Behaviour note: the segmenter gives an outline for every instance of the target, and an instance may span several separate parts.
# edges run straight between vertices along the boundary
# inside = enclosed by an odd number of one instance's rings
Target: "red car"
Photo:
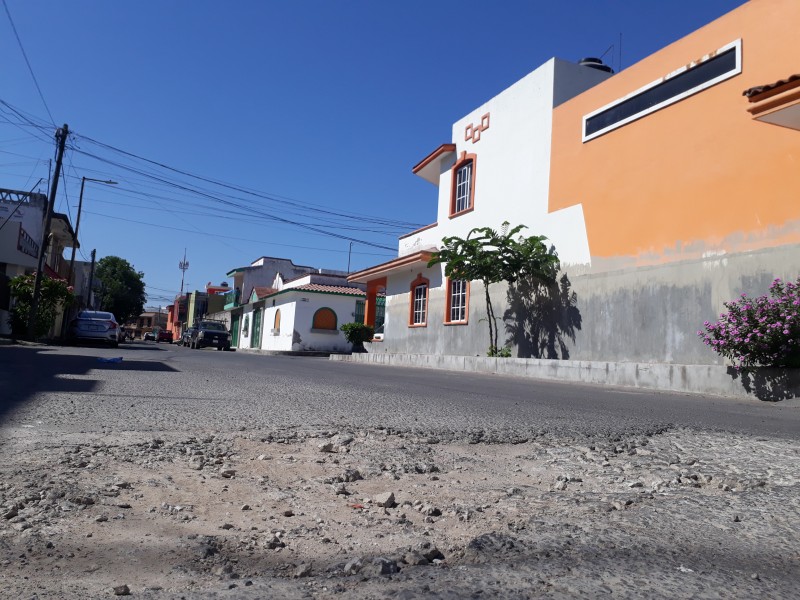
[[[156,342],[163,342],[172,343],[173,339],[173,334],[171,330],[160,329],[156,337]]]

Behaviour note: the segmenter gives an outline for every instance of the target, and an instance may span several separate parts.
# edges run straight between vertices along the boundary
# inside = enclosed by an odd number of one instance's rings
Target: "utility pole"
[[[352,240],[349,244],[348,259],[348,266],[347,270],[349,276],[350,273],[350,264],[352,248],[353,243]]]
[[[117,182],[110,180],[102,180],[86,177],[82,177],[75,227],[74,226],[73,240],[67,280],[69,285],[74,285],[73,279],[74,265],[78,243],[78,236],[82,209],[82,205],[85,183],[88,181],[102,183],[115,186]],[[66,317],[62,325],[62,338],[66,335],[68,324]]]
[[[91,263],[89,279],[87,291],[87,306],[89,309],[93,308],[91,303],[94,272],[95,265],[96,249],[91,250]]]
[[[183,295],[185,271],[189,269],[189,263],[186,259],[186,250],[185,248],[183,260],[179,262],[179,268],[182,272],[182,276],[180,293],[181,297]]]
[[[46,211],[42,237],[41,247],[35,279],[34,288],[28,320],[27,337],[31,340],[35,339],[35,331],[43,271],[50,235],[50,230],[56,195],[66,141],[69,133],[68,124],[56,131],[56,138],[58,142],[58,148],[55,171],[55,175],[52,181],[49,200]]]
[[[73,286],[72,278],[77,244],[78,246],[78,236],[82,207],[82,202],[85,184],[88,181],[102,183],[109,185],[116,185],[117,182],[110,180],[102,180],[86,177],[82,177],[78,208],[77,213],[76,222],[74,230],[73,242],[68,274],[68,283]]]

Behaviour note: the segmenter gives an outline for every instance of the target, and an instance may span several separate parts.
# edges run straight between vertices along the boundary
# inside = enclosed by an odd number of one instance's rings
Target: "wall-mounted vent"
[[[741,40],[737,40],[698,60],[683,67],[583,117],[583,142],[588,141],[694,94],[741,73]]]

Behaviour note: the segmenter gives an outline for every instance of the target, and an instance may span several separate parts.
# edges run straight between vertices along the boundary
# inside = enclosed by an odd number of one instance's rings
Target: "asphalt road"
[[[336,362],[316,357],[273,356],[240,352],[218,352],[212,349],[197,350],[150,342],[135,342],[112,349],[94,347],[0,346],[0,424],[82,432],[235,430],[294,428],[335,429],[382,427],[426,431],[445,436],[469,434],[485,441],[506,441],[540,435],[596,436],[627,435],[674,426],[795,439],[800,438],[800,402],[795,400],[773,403],[551,382],[499,376]],[[101,359],[123,357],[119,363],[101,363]]]

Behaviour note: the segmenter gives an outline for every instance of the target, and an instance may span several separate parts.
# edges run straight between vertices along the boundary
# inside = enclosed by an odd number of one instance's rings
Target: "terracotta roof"
[[[257,298],[261,299],[266,297],[276,292],[277,290],[273,288],[269,287],[261,286],[256,286],[252,289],[255,291]]]
[[[383,277],[392,272],[400,270],[406,270],[409,268],[417,268],[422,265],[428,266],[427,264],[433,256],[434,250],[423,250],[409,255],[405,255],[375,266],[353,273],[348,276],[348,281],[364,283]]]
[[[307,284],[301,286],[286,288],[280,291],[286,292],[293,291],[300,291],[321,292],[335,294],[353,295],[364,296],[367,294],[362,290],[355,287],[318,284]]]
[[[792,74],[788,78],[780,80],[774,83],[753,87],[743,91],[743,95],[749,98],[760,95],[760,94],[777,89],[800,79],[800,74]]]

